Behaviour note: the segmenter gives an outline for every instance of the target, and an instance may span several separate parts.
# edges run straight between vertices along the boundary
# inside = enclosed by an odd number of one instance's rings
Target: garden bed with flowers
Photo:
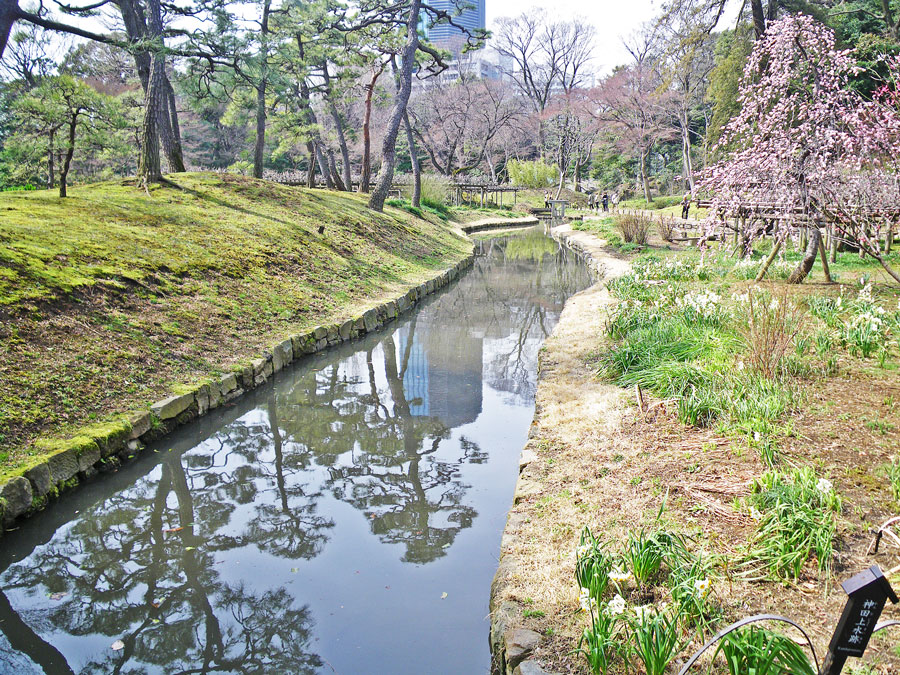
[[[790,258],[768,271],[777,280],[754,284],[760,258],[742,262],[715,254],[659,252],[634,260],[631,273],[607,284],[613,296],[603,320],[605,333],[587,357],[597,377],[621,387],[629,402],[615,431],[586,426],[571,434],[540,424],[534,440],[541,461],[529,479],[543,486],[536,500],[519,512],[539,529],[570,533],[570,595],[557,588],[546,594],[522,581],[518,593],[527,600],[526,624],[549,637],[536,655],[547,670],[562,672],[674,674],[705,641],[730,622],[756,613],[780,613],[805,627],[821,659],[845,601],[840,582],[876,562],[887,570],[900,563],[900,550],[882,547],[877,555],[866,555],[875,527],[900,510],[900,307],[897,287],[873,282],[855,256],[843,253],[836,266],[845,283],[790,286],[779,280],[791,272]],[[800,632],[769,623],[745,627],[711,649],[691,673],[817,673]],[[863,674],[898,672],[900,636],[888,632],[875,635],[863,662],[850,663],[844,672]],[[888,607],[883,618],[898,618],[898,610]],[[555,347],[551,340],[546,358],[552,363]]]

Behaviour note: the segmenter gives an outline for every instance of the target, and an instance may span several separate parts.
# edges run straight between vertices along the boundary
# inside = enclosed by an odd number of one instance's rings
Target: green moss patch
[[[290,187],[238,176],[215,174],[179,174],[147,194],[126,180],[73,188],[65,201],[48,191],[0,193],[0,458],[0,472],[19,470],[69,441],[34,442],[36,438],[78,436],[86,423],[99,445],[126,432],[113,417],[120,410],[145,409],[151,402],[168,397],[179,383],[202,382],[234,370],[287,337],[360,314],[362,310],[428,278],[467,255],[471,245],[453,232],[453,227],[426,210],[421,219],[401,209],[387,208],[382,215],[368,209],[363,195]]]

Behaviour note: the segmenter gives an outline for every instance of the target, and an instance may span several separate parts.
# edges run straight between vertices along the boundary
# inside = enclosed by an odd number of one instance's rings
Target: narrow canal
[[[588,272],[570,252],[536,230],[480,241],[476,265],[458,282],[380,332],[296,364],[268,386],[167,438],[116,473],[91,482],[0,540],[0,672],[5,673],[425,673],[480,674],[489,671],[487,599],[517,475],[517,463],[533,414],[538,349],[557,321],[567,297],[590,284]]]

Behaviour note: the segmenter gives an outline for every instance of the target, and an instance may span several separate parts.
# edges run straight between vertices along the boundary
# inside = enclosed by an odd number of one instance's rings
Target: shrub
[[[675,228],[676,228],[676,222],[675,218],[670,216],[668,217],[660,215],[657,222],[657,230],[662,240],[666,242],[672,242]]]
[[[744,323],[739,326],[747,348],[747,361],[751,368],[770,379],[782,374],[783,360],[788,351],[792,349],[804,322],[804,312],[799,306],[788,300],[786,292],[780,297],[774,297],[766,292],[751,290],[747,293],[736,297],[739,306],[745,308]]]
[[[642,245],[646,244],[652,224],[651,220],[645,216],[637,215],[618,215],[615,221],[616,227],[621,234],[626,243],[631,243]]]
[[[545,188],[555,185],[559,178],[559,167],[554,164],[547,164],[542,161],[523,161],[512,159],[506,164],[510,182],[514,185],[532,188]]]
[[[421,204],[432,208],[439,211],[447,211],[446,203],[450,188],[450,181],[445,177],[433,174],[421,174]]]

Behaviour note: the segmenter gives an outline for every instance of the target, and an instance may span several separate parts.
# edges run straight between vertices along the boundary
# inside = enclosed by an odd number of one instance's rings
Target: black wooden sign
[[[829,646],[829,652],[836,657],[862,657],[888,597],[894,604],[899,601],[887,579],[877,565],[873,566],[842,583],[842,587],[849,597]]]

